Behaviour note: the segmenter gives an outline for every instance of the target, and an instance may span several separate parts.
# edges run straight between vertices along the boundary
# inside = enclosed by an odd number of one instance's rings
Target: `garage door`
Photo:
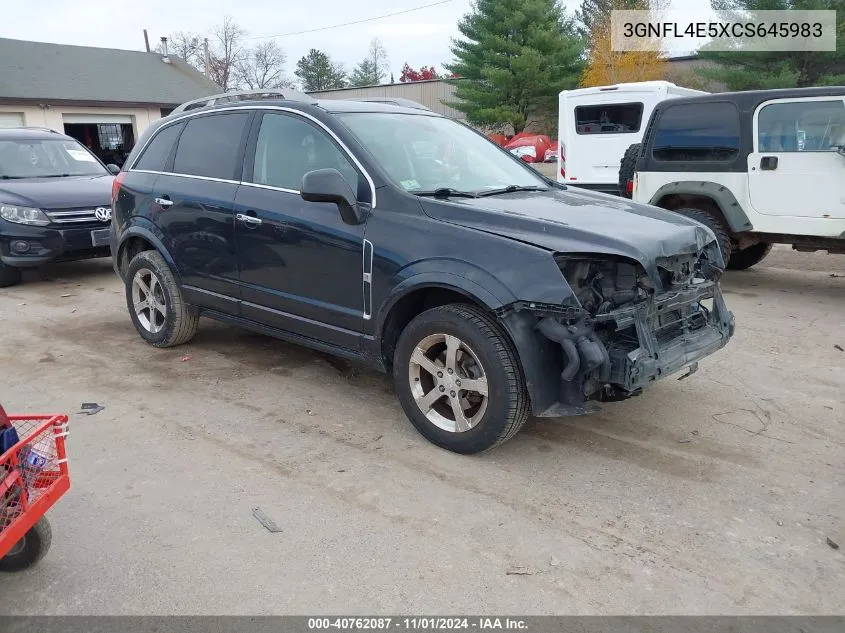
[[[8,128],[23,127],[23,113],[18,113],[0,112],[0,128]]]
[[[132,124],[133,120],[131,116],[118,114],[62,114],[64,124]]]

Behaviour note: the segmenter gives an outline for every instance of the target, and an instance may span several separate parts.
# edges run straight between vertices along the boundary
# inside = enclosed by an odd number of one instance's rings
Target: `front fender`
[[[669,195],[690,195],[708,198],[714,202],[721,211],[724,218],[731,230],[736,233],[753,230],[753,226],[744,210],[730,190],[721,184],[707,181],[679,181],[666,184],[659,188],[650,199],[649,204],[660,207],[659,201]]]

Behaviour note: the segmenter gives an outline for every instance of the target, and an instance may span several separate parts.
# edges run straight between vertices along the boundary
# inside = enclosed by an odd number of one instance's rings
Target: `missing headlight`
[[[593,315],[602,314],[626,305],[637,303],[648,298],[654,291],[653,286],[642,266],[635,261],[619,257],[590,255],[558,254],[555,258],[564,276],[582,307]]]

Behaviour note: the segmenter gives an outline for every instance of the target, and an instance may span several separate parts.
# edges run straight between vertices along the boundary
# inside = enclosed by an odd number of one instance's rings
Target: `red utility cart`
[[[30,415],[8,416],[0,405],[0,438],[4,438],[7,450],[0,455],[0,571],[15,571],[24,569],[36,563],[46,554],[51,542],[51,528],[44,514],[70,487],[65,451],[68,417],[64,415]]]

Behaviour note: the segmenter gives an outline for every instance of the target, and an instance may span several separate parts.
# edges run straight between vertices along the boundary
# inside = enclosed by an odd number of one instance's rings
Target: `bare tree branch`
[[[213,50],[210,55],[210,63],[209,74],[211,78],[226,91],[238,88],[238,77],[237,68],[244,60],[247,54],[243,41],[246,31],[238,25],[232,17],[226,16],[222,24],[215,30]]]
[[[252,49],[245,52],[242,59],[236,65],[236,72],[239,83],[251,90],[267,88],[293,87],[293,81],[284,75],[284,67],[286,56],[280,47],[272,39],[257,45]]]

